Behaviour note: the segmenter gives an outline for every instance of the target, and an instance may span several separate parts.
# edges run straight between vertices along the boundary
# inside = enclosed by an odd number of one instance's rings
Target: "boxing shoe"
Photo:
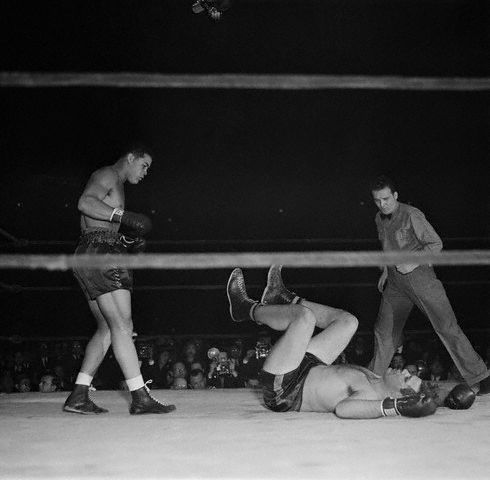
[[[246,289],[242,270],[239,268],[235,268],[229,278],[227,286],[227,294],[230,306],[229,309],[232,320],[236,322],[242,322],[248,320],[255,321],[254,314],[255,308],[261,304],[257,301],[253,300],[249,298]]]
[[[97,406],[89,397],[89,387],[85,385],[75,384],[75,387],[63,405],[63,411],[73,413],[77,413],[86,415],[95,414],[107,413],[108,410]]]
[[[295,303],[299,303],[302,299],[293,292],[289,291],[284,285],[281,274],[282,265],[272,265],[269,270],[267,280],[267,285],[264,291],[261,299],[261,303],[266,304],[278,305]]]
[[[162,414],[171,412],[176,409],[175,405],[162,403],[157,400],[150,395],[149,389],[145,384],[144,386],[131,392],[132,400],[129,411],[131,415],[146,414]],[[150,381],[145,383],[152,383]]]
[[[483,380],[479,382],[479,389],[477,393],[478,395],[482,395],[489,394],[490,392],[490,375]]]

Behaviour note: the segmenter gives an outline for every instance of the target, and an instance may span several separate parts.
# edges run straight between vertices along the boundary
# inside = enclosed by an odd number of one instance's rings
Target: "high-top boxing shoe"
[[[136,390],[130,392],[132,397],[132,401],[129,412],[133,415],[140,414],[160,414],[172,412],[176,409],[175,405],[162,403],[157,400],[150,395],[149,389],[146,385],[147,383],[151,383],[151,381],[147,381],[144,386]]]
[[[282,265],[272,265],[269,270],[267,280],[267,285],[264,291],[261,299],[261,303],[275,305],[292,304],[290,303],[296,304],[300,303],[302,299],[293,292],[289,291],[284,285],[281,274]]]
[[[84,415],[107,413],[108,410],[97,406],[89,397],[89,386],[85,385],[75,384],[75,387],[63,405],[63,411],[73,413],[86,414]]]
[[[254,317],[254,309],[261,304],[257,301],[253,300],[249,298],[246,289],[242,270],[239,268],[234,269],[229,278],[227,286],[227,294],[230,306],[229,310],[232,320],[236,322],[242,322],[248,320],[256,321]]]
[[[486,378],[479,382],[477,395],[485,395],[490,393],[490,376],[486,377]]]

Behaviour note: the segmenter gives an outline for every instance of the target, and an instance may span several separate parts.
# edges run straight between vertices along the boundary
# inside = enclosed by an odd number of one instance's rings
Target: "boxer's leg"
[[[135,378],[140,374],[140,370],[136,351],[132,336],[133,332],[133,327],[131,307],[131,294],[129,290],[119,289],[104,294],[97,297],[96,301],[99,309],[108,325],[110,331],[112,346],[115,357],[121,368],[125,379]]]
[[[357,329],[358,321],[353,315],[343,310],[309,301],[300,297],[295,293],[289,290],[284,284],[281,273],[282,265],[272,265],[268,272],[267,285],[262,296],[261,301],[267,304],[291,304],[296,303],[310,310],[313,314],[315,318],[315,326],[325,330],[309,340],[306,351],[313,354],[328,364],[332,363],[346,347]]]
[[[104,358],[111,343],[111,335],[109,327],[95,300],[89,300],[89,307],[97,322],[97,330],[88,343],[86,347],[84,357],[80,371],[93,377]]]
[[[326,364],[332,364],[345,349],[351,340],[357,329],[358,325],[358,321],[356,317],[348,312],[337,309],[321,306],[325,308],[320,309],[322,314],[322,325],[327,325],[322,332],[314,336],[310,341],[307,347],[306,351],[313,354]],[[305,305],[310,302],[303,302]]]
[[[97,330],[87,345],[81,368],[76,380],[74,388],[70,395],[64,403],[63,410],[70,413],[91,414],[98,414],[107,412],[107,410],[99,407],[89,398],[89,388],[94,375],[103,359],[111,342],[111,336],[109,327],[95,300],[89,300],[89,306],[97,322]]]
[[[311,310],[299,305],[263,305],[249,298],[246,290],[245,283],[241,269],[237,268],[231,273],[227,287],[227,293],[230,305],[230,313],[233,321],[243,321],[249,319],[279,331],[285,331],[284,335],[276,342],[264,363],[263,370],[273,374],[282,374],[293,370],[298,367],[303,358],[315,326],[315,318]]]
[[[109,326],[114,354],[122,371],[133,399],[130,408],[130,414],[167,413],[175,410],[175,406],[161,403],[150,395],[141,375],[136,349],[132,339],[133,327],[131,312],[131,294],[129,290],[118,289],[97,297],[97,304]]]
[[[255,317],[257,321],[275,330],[285,331],[272,348],[264,363],[263,367],[264,371],[277,375],[283,374],[291,371],[297,368],[303,359],[315,327],[315,318],[311,310],[299,305],[259,305],[255,311]]]

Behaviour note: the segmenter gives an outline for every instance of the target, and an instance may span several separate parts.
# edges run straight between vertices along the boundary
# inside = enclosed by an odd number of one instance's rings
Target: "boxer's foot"
[[[486,378],[479,382],[479,388],[478,392],[475,392],[479,395],[483,395],[488,394],[490,393],[490,376],[486,377]]]
[[[131,391],[132,401],[129,412],[133,415],[142,414],[159,414],[170,413],[176,409],[175,405],[162,403],[151,396],[148,387],[146,385],[134,391]]]
[[[295,293],[288,290],[285,286],[282,280],[281,273],[282,265],[272,265],[269,270],[267,280],[267,285],[262,295],[261,302],[264,304],[278,305],[296,303],[300,303],[301,299]]]
[[[227,294],[230,306],[229,309],[232,320],[236,322],[242,322],[248,320],[255,321],[254,314],[255,308],[261,304],[257,301],[253,300],[249,298],[246,289],[242,270],[239,268],[234,269],[229,278],[227,286]]]
[[[95,414],[107,413],[108,410],[97,406],[89,397],[89,386],[76,384],[75,387],[63,405],[63,411],[71,413],[75,413],[88,415]]]

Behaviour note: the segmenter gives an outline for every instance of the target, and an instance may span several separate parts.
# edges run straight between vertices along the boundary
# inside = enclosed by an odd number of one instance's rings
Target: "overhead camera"
[[[198,14],[203,12],[207,13],[209,17],[216,21],[220,20],[222,13],[230,8],[233,0],[196,0],[192,5],[192,9],[194,13]]]

